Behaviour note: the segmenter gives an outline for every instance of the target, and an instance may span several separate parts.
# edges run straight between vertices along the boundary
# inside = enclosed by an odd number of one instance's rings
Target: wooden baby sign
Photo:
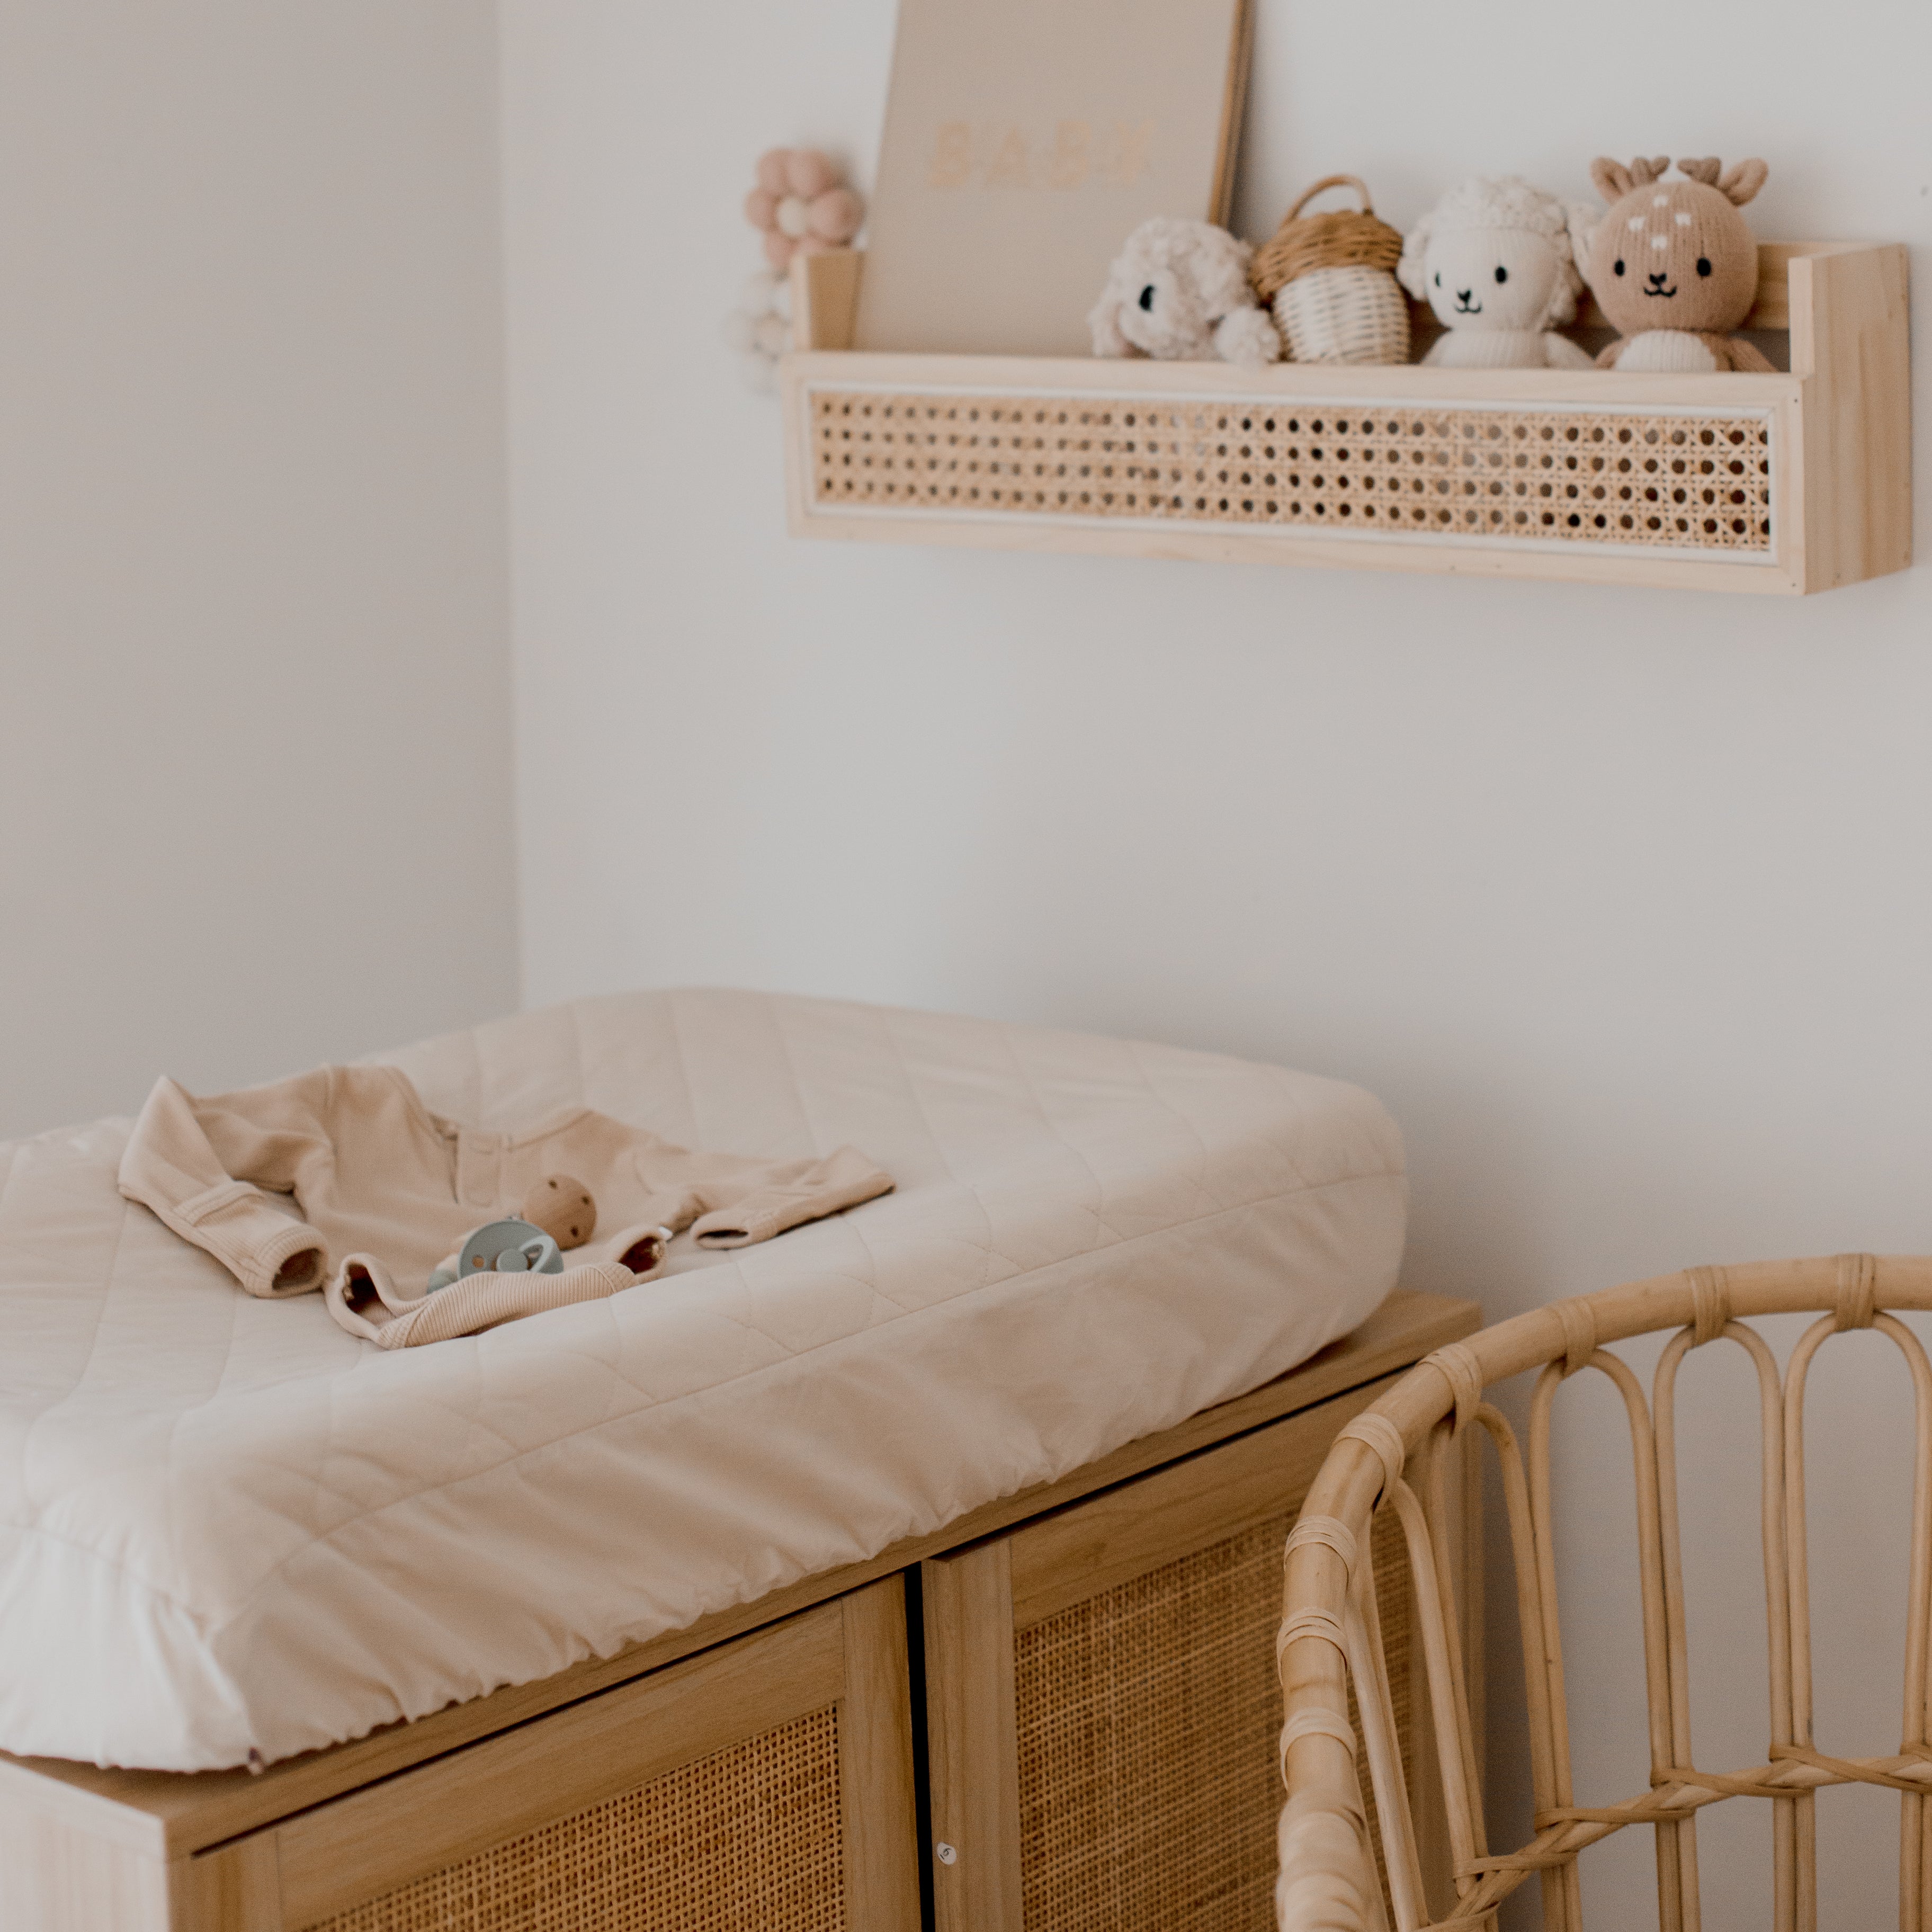
[[[856,320],[854,346],[874,350],[1085,356],[1091,348],[1085,320],[1125,236],[1150,215],[1170,214],[1223,221],[1230,200],[1249,51],[1248,0],[901,0],[890,88]]]

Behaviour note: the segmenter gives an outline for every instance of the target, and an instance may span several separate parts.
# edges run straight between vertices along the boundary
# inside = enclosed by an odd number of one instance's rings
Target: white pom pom
[[[802,238],[810,230],[808,203],[796,196],[788,196],[779,202],[776,212],[776,225],[781,232],[794,240]]]
[[[756,346],[760,352],[774,358],[784,353],[790,348],[790,334],[789,324],[776,316],[768,316],[757,322],[754,338]]]
[[[778,272],[765,268],[747,278],[740,296],[742,308],[753,317],[762,315],[771,310],[775,292],[785,285],[785,278]]]
[[[788,322],[791,319],[792,308],[791,285],[788,278],[780,280],[772,292],[769,306],[771,313]]]
[[[1231,312],[1215,328],[1214,339],[1217,353],[1228,362],[1258,367],[1280,360],[1282,352],[1281,338],[1275,324],[1267,313],[1258,308],[1242,308]]]
[[[726,346],[740,352],[752,350],[755,342],[756,321],[754,316],[741,310],[734,310],[727,314],[723,321],[721,333]]]

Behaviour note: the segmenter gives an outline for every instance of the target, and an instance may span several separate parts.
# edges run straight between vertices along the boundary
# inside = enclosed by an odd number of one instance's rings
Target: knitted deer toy
[[[1576,257],[1604,313],[1622,334],[1598,358],[1600,366],[1646,373],[1691,373],[1726,370],[1768,371],[1772,366],[1754,345],[1732,333],[1743,322],[1754,301],[1757,279],[1756,243],[1738,208],[1756,194],[1768,172],[1762,160],[1748,160],[1724,172],[1718,158],[1679,160],[1680,179],[1661,182],[1670,160],[1638,158],[1627,166],[1605,158],[1592,162],[1591,177],[1610,207],[1593,228],[1575,238]]]

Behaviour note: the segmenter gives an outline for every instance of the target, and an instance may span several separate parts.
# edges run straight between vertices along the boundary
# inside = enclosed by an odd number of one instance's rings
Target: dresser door
[[[903,1584],[896,1576],[356,1792],[177,1867],[173,1925],[181,1932],[917,1932],[920,1918]]]
[[[1389,1385],[1386,1380],[1308,1410],[922,1568],[936,1904],[940,1932],[1274,1932],[1281,1694],[1274,1666],[1285,1538],[1336,1430]],[[1373,1558],[1397,1727],[1412,1786],[1422,1683],[1400,1539],[1390,1511],[1377,1528]]]

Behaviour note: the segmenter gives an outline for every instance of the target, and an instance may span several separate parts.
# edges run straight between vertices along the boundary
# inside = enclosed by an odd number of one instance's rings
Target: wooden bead
[[[561,1250],[569,1251],[585,1244],[595,1232],[598,1210],[593,1197],[584,1184],[568,1174],[555,1174],[540,1180],[524,1199],[521,1218],[553,1237]]]

